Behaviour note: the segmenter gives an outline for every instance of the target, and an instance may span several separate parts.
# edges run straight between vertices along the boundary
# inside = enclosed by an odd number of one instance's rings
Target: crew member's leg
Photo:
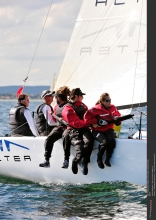
[[[115,134],[113,129],[111,129],[105,132],[105,133],[107,137],[109,143],[107,148],[106,151],[106,157],[105,164],[110,167],[111,167],[110,160],[111,156],[112,158],[113,151],[116,145]]]
[[[92,131],[92,133],[95,139],[100,143],[98,148],[97,161],[99,168],[104,169],[104,165],[102,159],[102,158],[104,154],[106,149],[107,149],[108,145],[108,140],[106,135],[104,135],[106,134],[98,131]]]
[[[17,137],[30,136],[34,137],[34,136],[31,130],[29,131],[19,133],[15,133],[15,132],[12,134],[10,135],[13,137]]]
[[[51,156],[52,151],[54,143],[59,139],[63,137],[62,136],[63,131],[62,127],[55,127],[47,137],[44,144],[45,150],[45,155],[44,153],[45,161],[42,163],[38,165],[41,167],[48,167],[50,166],[49,159]]]
[[[71,140],[71,143],[74,147],[76,151],[76,155],[72,162],[72,170],[74,174],[77,174],[78,170],[78,164],[80,161],[84,156],[84,148],[83,146],[84,144],[81,136],[77,130],[70,130],[69,132],[69,136]]]
[[[45,130],[46,131],[42,130],[44,131],[39,131],[40,136],[48,136],[55,127],[54,126],[50,126],[52,127],[49,127],[47,131]]]
[[[88,164],[90,161],[90,157],[93,149],[94,139],[94,138],[90,130],[91,129],[86,128],[88,129],[85,129],[83,134],[84,148],[85,152],[84,150],[84,157],[83,162],[82,166],[83,164],[83,169],[82,171],[84,175],[87,175],[88,171]]]
[[[65,129],[62,136],[63,140],[63,144],[64,154],[64,161],[62,167],[63,168],[68,168],[69,164],[70,151],[71,143],[69,135],[69,130],[67,129]]]

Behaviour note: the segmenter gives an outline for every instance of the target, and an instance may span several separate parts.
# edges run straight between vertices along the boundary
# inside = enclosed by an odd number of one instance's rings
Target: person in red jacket
[[[83,165],[82,173],[85,175],[89,174],[88,173],[88,164],[90,161],[90,157],[92,152],[94,139],[88,125],[83,119],[83,117],[85,113],[88,109],[88,107],[82,102],[84,93],[79,89],[81,88],[76,88],[71,91],[70,99],[72,102],[67,104],[64,108],[62,112],[62,117],[69,125],[68,127],[67,125],[68,133],[70,138],[71,144],[75,147],[76,151],[76,155],[72,162],[72,170],[74,174],[77,174],[78,170],[78,164],[81,160],[82,158],[82,167]],[[65,150],[69,151],[69,148]]]
[[[106,150],[106,158],[105,162],[106,166],[111,166],[110,161],[110,159],[113,153],[116,143],[115,139],[115,135],[113,127],[114,125],[113,123],[109,124],[108,121],[115,119],[115,120],[121,115],[114,105],[111,104],[111,99],[109,94],[105,92],[100,97],[100,98],[95,105],[95,106],[90,109],[85,113],[84,117],[84,121],[89,124],[92,125],[92,133],[95,139],[100,143],[98,148],[97,161],[99,168],[104,169],[104,164],[102,158]],[[117,122],[115,123],[117,126],[121,124],[121,122]]]

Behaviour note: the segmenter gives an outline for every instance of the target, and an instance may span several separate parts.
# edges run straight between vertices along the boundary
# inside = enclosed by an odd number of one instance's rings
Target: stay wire
[[[142,98],[147,82],[147,79],[146,79],[142,93],[142,94],[139,105],[137,109],[138,110],[139,109]]]
[[[140,20],[139,33],[137,47],[138,45],[137,50],[137,54],[136,58],[135,69],[134,74],[135,72],[134,79],[133,87],[132,98],[132,102],[131,109],[133,109],[133,104],[134,96],[135,84],[136,74],[137,68],[138,56],[138,52],[140,40],[140,36],[141,24],[142,16],[143,4],[143,0],[142,2],[141,13]],[[142,94],[140,101],[141,103],[141,101],[143,94],[145,88],[146,82],[145,83]],[[129,122],[129,127],[130,127],[132,122],[133,121]],[[138,109],[140,107],[140,103],[138,105]],[[134,119],[133,120],[134,122]]]
[[[28,72],[25,79],[23,80],[24,82],[23,89],[26,82],[27,78],[28,80],[28,75],[29,75],[32,64],[37,50],[39,43],[41,39],[42,34],[47,20],[49,13],[53,3],[53,0],[52,0],[49,8],[47,13],[46,18],[43,25],[39,38],[36,46],[35,51],[32,58],[29,69],[28,68]]]
[[[143,0],[142,2],[142,6],[141,10],[140,23],[139,31],[138,42],[137,54],[136,61],[135,70],[134,83],[133,89],[132,102],[132,109],[133,107],[134,93],[135,86],[136,72],[137,68],[138,56],[138,52],[140,39],[140,35],[141,25],[142,16],[143,4]]]

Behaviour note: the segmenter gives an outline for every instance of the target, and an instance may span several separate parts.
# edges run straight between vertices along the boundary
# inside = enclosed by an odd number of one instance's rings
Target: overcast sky
[[[28,78],[25,85],[51,85],[53,80],[54,73],[58,74],[60,70],[69,42],[81,5],[82,0],[0,0],[0,72],[0,86],[13,85],[23,85],[23,81],[28,74]],[[44,28],[43,27],[51,4],[51,8]]]

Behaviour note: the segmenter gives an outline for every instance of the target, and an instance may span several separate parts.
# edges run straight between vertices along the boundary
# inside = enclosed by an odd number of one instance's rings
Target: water
[[[62,184],[42,184],[0,176],[0,219],[11,219],[44,220],[50,219],[54,220],[57,219],[62,220],[66,219],[71,220],[95,219],[116,220],[120,220],[124,219],[131,220],[142,220],[147,219],[147,186],[137,185],[125,182],[108,182],[89,184],[76,185]],[[12,101],[0,101],[0,130],[1,136],[9,132],[8,119],[8,115],[10,108],[16,104],[16,101]],[[128,136],[129,130],[134,132],[137,131],[137,126],[139,126],[139,117],[135,117],[135,122],[128,122],[129,120],[123,122],[121,132],[121,138]],[[41,101],[31,101],[29,108],[33,112],[41,102]],[[146,117],[143,117],[143,129],[146,129],[147,125]],[[147,112],[145,107],[138,110],[140,111]],[[140,114],[135,111],[135,115]]]

